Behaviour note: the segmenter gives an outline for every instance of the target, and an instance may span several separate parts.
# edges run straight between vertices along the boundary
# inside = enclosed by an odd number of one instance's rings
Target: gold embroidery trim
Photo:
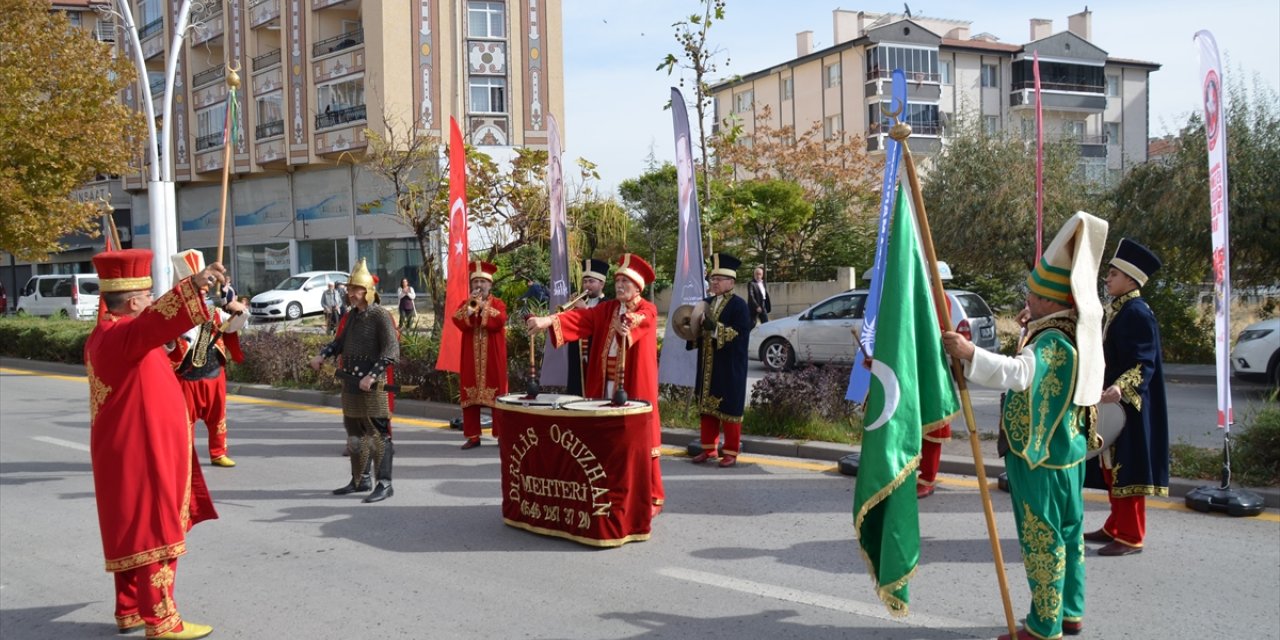
[[[175,558],[186,553],[185,540],[117,559],[108,559],[105,563],[106,571],[113,573],[129,570],[164,560]]]
[[[1141,363],[1126,371],[1118,377],[1114,383],[1120,390],[1123,401],[1129,404],[1139,411],[1142,411],[1142,397],[1138,391],[1138,387],[1141,383],[1143,379]]]
[[[96,415],[112,391],[111,387],[103,383],[102,380],[95,375],[91,360],[86,359],[86,371],[90,389],[90,404],[91,416],[90,423],[93,424],[96,419]]]
[[[1056,621],[1062,609],[1061,594],[1056,585],[1064,578],[1066,566],[1065,547],[1058,539],[1054,531],[1033,512],[1029,504],[1023,502],[1023,515],[1020,536],[1024,550],[1024,564],[1027,577],[1032,584],[1032,596],[1033,610],[1041,621]]]

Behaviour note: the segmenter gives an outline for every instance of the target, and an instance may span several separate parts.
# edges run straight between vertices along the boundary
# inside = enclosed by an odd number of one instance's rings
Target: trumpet
[[[590,292],[586,290],[582,290],[576,294],[567,301],[557,307],[558,312],[565,312],[575,307],[577,303],[578,303],[590,295]]]
[[[487,302],[487,297],[477,292],[472,295],[468,301],[468,309],[473,312],[479,310],[481,306]]]

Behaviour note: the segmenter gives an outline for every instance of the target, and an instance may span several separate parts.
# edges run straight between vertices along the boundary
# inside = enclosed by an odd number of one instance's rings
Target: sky
[[[655,70],[666,54],[678,52],[672,24],[701,9],[698,0],[562,0],[565,86],[564,151],[567,166],[580,156],[598,164],[602,190],[613,191],[621,181],[641,175],[651,154],[659,163],[674,159],[671,113],[663,108],[682,74]],[[1256,79],[1274,91],[1280,90],[1280,3],[1275,0],[1196,2],[1181,0],[1116,0],[1091,3],[1093,42],[1113,57],[1156,62],[1163,67],[1151,75],[1151,137],[1175,132],[1199,106],[1199,57],[1192,39],[1196,31],[1208,28],[1217,39],[1227,77],[1244,75],[1250,87]],[[819,0],[727,0],[725,20],[712,25],[708,43],[722,52],[712,81],[768,68],[796,57],[795,33],[813,30],[815,51],[832,45],[832,10],[837,9],[903,13],[903,3],[872,0],[853,5]],[[909,0],[913,14],[971,21],[971,34],[990,32],[1008,44],[1028,42],[1030,18],[1053,19],[1054,33],[1067,30],[1067,17],[1086,8],[1086,3],[1051,0],[1023,4],[982,0],[959,3],[934,0]],[[683,89],[687,99],[692,97],[691,76]]]

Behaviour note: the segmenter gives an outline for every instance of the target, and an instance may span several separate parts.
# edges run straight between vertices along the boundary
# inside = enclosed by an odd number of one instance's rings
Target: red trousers
[[[948,421],[941,427],[923,435],[921,449],[921,458],[918,469],[917,484],[924,486],[934,486],[939,469],[942,443],[951,437],[950,424]]]
[[[702,414],[700,418],[700,442],[703,450],[713,457],[717,455],[717,447],[721,430],[723,428],[725,439],[723,451],[724,455],[739,456],[741,446],[741,422],[731,422],[722,420],[712,415]]]
[[[226,440],[226,379],[224,368],[216,378],[197,380],[187,380],[179,378],[187,408],[189,421],[194,425],[196,420],[203,421],[209,433],[209,453],[211,459],[226,455],[227,451]]]
[[[1110,496],[1111,513],[1103,526],[1103,531],[1120,543],[1133,547],[1142,547],[1145,536],[1145,496],[1140,495],[1120,498]],[[1110,469],[1102,465],[1103,476],[1109,490],[1113,484],[1114,477]]]
[[[473,405],[462,409],[463,417],[463,432],[465,437],[469,439],[478,438],[482,435],[481,418],[481,405]]]
[[[177,560],[171,559],[140,566],[130,570],[114,573],[116,602],[115,617],[119,629],[131,629],[145,623],[147,638],[182,629],[182,623],[173,597]]]

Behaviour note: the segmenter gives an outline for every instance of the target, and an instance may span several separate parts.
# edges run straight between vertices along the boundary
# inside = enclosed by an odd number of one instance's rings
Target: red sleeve
[[[177,339],[186,331],[210,319],[212,311],[205,305],[204,296],[187,278],[183,280],[170,291],[156,300],[137,317],[123,327],[118,335],[120,352],[124,358],[131,361],[139,359],[149,351]]]
[[[560,347],[569,342],[577,341],[583,337],[592,335],[597,322],[601,321],[602,314],[606,308],[612,308],[612,305],[605,303],[589,308],[574,309],[551,316],[553,322],[549,335],[555,347]],[[607,322],[607,318],[603,321]]]
[[[485,330],[490,333],[497,333],[503,331],[507,322],[508,316],[505,305],[499,298],[491,298],[489,306],[485,313],[484,322]]]
[[[466,311],[470,300],[466,300],[452,313],[452,322],[460,329],[465,331],[472,328],[472,318],[466,315]]]

